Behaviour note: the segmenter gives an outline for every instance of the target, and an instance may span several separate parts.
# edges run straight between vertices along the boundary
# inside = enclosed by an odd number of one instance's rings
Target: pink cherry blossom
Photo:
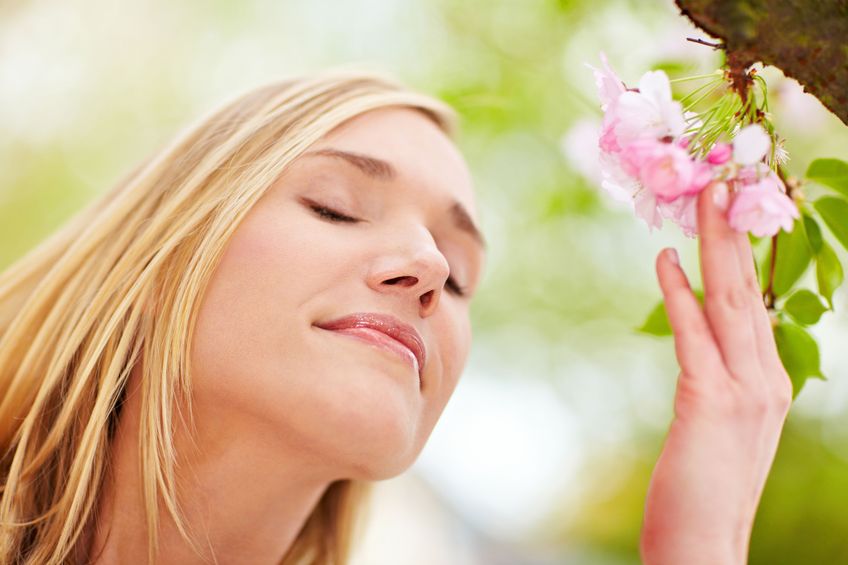
[[[636,216],[643,220],[648,226],[650,234],[655,229],[660,229],[662,226],[662,216],[658,206],[658,202],[655,195],[649,190],[644,187],[640,187],[634,195],[634,209]]]
[[[601,152],[599,156],[599,162],[602,180],[601,186],[606,190],[608,194],[616,200],[631,203],[634,195],[640,187],[637,179],[633,178],[622,169],[620,160],[617,155]]]
[[[598,145],[601,150],[607,153],[617,153],[621,151],[621,147],[619,144],[615,134],[615,127],[619,120],[615,116],[608,114],[604,116],[602,124],[601,132]]]
[[[688,238],[697,235],[697,202],[699,193],[712,181],[719,180],[732,184],[738,191],[726,216],[734,229],[760,237],[777,233],[782,228],[789,232],[800,215],[794,202],[787,195],[784,185],[767,162],[772,145],[772,136],[759,124],[752,124],[738,130],[731,144],[719,142],[701,160],[689,152],[700,141],[691,137],[701,126],[699,115],[684,112],[680,103],[672,99],[670,82],[663,71],[649,71],[642,76],[636,89],[628,89],[612,69],[605,55],[601,53],[602,69],[593,69],[604,115],[598,140],[599,163],[603,187],[614,199],[627,202],[652,231],[661,228],[664,218],[676,223]],[[774,160],[785,159],[783,152],[775,151]]]
[[[676,144],[659,141],[655,139],[640,139],[626,146],[621,153],[622,168],[626,173],[639,180],[641,184],[654,193],[658,200],[668,202],[682,195],[697,193],[707,185],[712,177],[712,171],[705,163],[693,160],[685,149]]]
[[[753,182],[742,184],[738,190],[728,211],[728,223],[734,229],[741,232],[750,232],[756,237],[774,236],[781,228],[788,232],[793,230],[794,219],[799,219],[800,214],[795,204],[784,191],[783,183],[772,170],[767,175]]]
[[[719,165],[726,163],[731,160],[733,149],[732,145],[720,142],[715,144],[707,156],[707,160],[710,164]]]
[[[672,221],[680,227],[685,236],[692,238],[697,234],[697,207],[698,193],[693,194],[685,194],[669,202],[659,202],[659,209],[662,216]]]
[[[758,162],[751,165],[738,168],[734,177],[737,183],[745,185],[748,184],[755,184],[764,178],[768,177],[769,181],[775,185],[783,193],[787,189],[783,186],[783,182],[777,174],[768,167],[765,163]]]
[[[644,74],[639,82],[638,89],[626,90],[624,84],[611,68],[604,54],[601,52],[602,70],[589,66],[593,71],[598,89],[602,108],[605,112],[599,146],[603,151],[612,152],[620,151],[624,146],[638,139],[649,138],[680,137],[683,133],[686,125],[681,104],[672,99],[669,78],[661,71],[650,71]]]
[[[616,155],[601,152],[599,160],[602,178],[601,187],[615,200],[627,203],[639,218],[643,220],[648,226],[650,231],[661,228],[662,224],[662,217],[658,211],[656,196],[640,184],[638,180],[629,175],[622,169],[620,161]]]
[[[609,64],[605,53],[601,51],[600,58],[604,68],[598,69],[586,63],[587,66],[593,71],[601,102],[601,110],[606,111],[609,105],[617,99],[620,94],[626,91],[624,84],[612,69]]]
[[[621,146],[640,138],[648,137],[658,139],[669,136],[676,138],[682,135],[686,126],[681,104],[672,99],[670,83],[666,74],[661,71],[649,71],[640,78],[638,91],[624,91],[608,109],[618,121],[615,128],[615,134]]]
[[[688,237],[696,235],[696,196],[716,175],[709,162],[695,159],[688,151],[692,139],[683,135],[687,127],[681,104],[672,99],[670,82],[664,72],[654,71],[643,74],[637,89],[629,90],[611,68],[605,56],[601,54],[603,69],[593,69],[604,115],[598,140],[599,162],[602,179],[601,186],[614,199],[628,203],[638,217],[646,223],[651,231],[661,228],[664,218],[678,224]]]

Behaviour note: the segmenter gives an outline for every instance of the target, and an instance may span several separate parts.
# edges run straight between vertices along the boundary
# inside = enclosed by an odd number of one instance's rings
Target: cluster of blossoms
[[[726,182],[734,196],[727,212],[728,223],[737,231],[749,232],[758,237],[775,235],[781,228],[789,232],[800,214],[779,176],[764,162],[771,149],[772,139],[760,124],[750,124],[737,130],[730,144],[716,141],[701,159],[691,151],[698,126],[698,115],[683,110],[681,103],[672,99],[669,78],[661,71],[649,71],[642,76],[636,89],[628,89],[610,67],[605,55],[601,52],[602,70],[591,67],[594,73],[604,114],[599,141],[602,187],[614,198],[631,204],[637,216],[643,219],[651,230],[662,227],[663,217],[676,223],[689,238],[697,234],[697,199],[700,192],[713,181]]]

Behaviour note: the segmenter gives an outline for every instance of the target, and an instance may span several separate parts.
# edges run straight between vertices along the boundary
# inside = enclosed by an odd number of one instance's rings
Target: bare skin
[[[483,270],[484,250],[473,236],[457,227],[452,205],[457,200],[475,221],[475,204],[470,172],[454,144],[425,115],[411,109],[391,108],[365,113],[340,126],[296,160],[260,200],[236,230],[204,296],[192,349],[196,446],[181,427],[174,433],[180,465],[178,492],[189,525],[206,551],[197,556],[179,535],[167,512],[161,512],[161,547],[155,563],[184,565],[217,561],[229,564],[272,564],[280,561],[327,486],[337,479],[383,480],[400,474],[415,461],[449,399],[464,367],[471,343],[469,304]],[[148,554],[138,455],[139,368],[135,368],[111,457],[115,479],[106,486],[91,555],[99,555],[98,564],[137,563]],[[398,356],[312,325],[355,312],[376,312],[394,315],[418,330],[428,350],[421,389],[415,369]],[[330,148],[379,158],[392,166],[395,175],[374,177],[343,156],[316,152]],[[313,210],[316,203],[359,220],[343,223]],[[448,282],[448,275],[469,292],[461,297]]]
[[[698,200],[701,269],[704,286],[704,306],[699,305],[681,268],[673,262],[667,249],[658,255],[656,267],[674,334],[677,358],[681,367],[674,407],[674,418],[649,488],[641,540],[642,558],[647,565],[697,564],[725,565],[746,563],[754,517],[776,450],[792,396],[792,384],[779,358],[773,336],[771,323],[758,285],[748,236],[729,227],[721,207],[714,205],[711,190],[704,190]]]

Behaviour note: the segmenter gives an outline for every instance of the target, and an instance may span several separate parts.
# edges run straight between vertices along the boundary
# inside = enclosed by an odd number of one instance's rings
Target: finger
[[[755,267],[755,259],[747,233],[742,233],[736,239],[736,247],[740,270],[744,285],[755,287],[760,294],[760,301],[752,307],[751,314],[757,348],[757,352],[762,370],[763,382],[777,394],[786,391],[788,378],[779,359],[769,316],[763,300]],[[753,490],[751,496],[751,507],[756,508],[772,463],[779,438],[779,431],[776,435],[771,429],[765,428],[757,445],[757,461],[755,483],[762,486]],[[791,383],[789,389],[791,395]]]
[[[747,279],[743,276],[739,258],[740,238],[748,239],[744,233],[737,232],[728,225],[725,214],[730,197],[725,183],[715,183],[702,192],[698,199],[698,218],[701,270],[704,287],[704,311],[728,370],[738,380],[762,379],[757,340],[754,325],[753,308],[762,302],[757,278]]]
[[[782,371],[782,364],[778,355],[771,321],[765,304],[754,264],[755,259],[748,235],[743,232],[742,237],[737,238],[737,248],[740,271],[741,271],[744,285],[756,288],[759,295],[759,302],[752,306],[751,314],[757,348],[758,357],[769,384],[781,387],[785,386],[786,375]]]
[[[727,374],[710,327],[699,302],[692,292],[687,278],[679,263],[675,249],[666,249],[658,255],[656,263],[657,275],[662,292],[669,321],[674,334],[676,355],[683,373],[691,376]]]

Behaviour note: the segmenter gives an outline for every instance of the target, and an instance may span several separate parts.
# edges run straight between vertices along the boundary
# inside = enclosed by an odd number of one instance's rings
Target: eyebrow
[[[303,156],[326,156],[339,158],[352,165],[368,176],[380,180],[393,180],[398,176],[397,171],[393,165],[386,161],[378,158],[362,154],[331,148],[324,148],[306,153]],[[474,239],[483,249],[487,249],[487,243],[481,231],[475,224],[465,207],[458,201],[454,199],[449,211],[455,227],[471,235]]]

